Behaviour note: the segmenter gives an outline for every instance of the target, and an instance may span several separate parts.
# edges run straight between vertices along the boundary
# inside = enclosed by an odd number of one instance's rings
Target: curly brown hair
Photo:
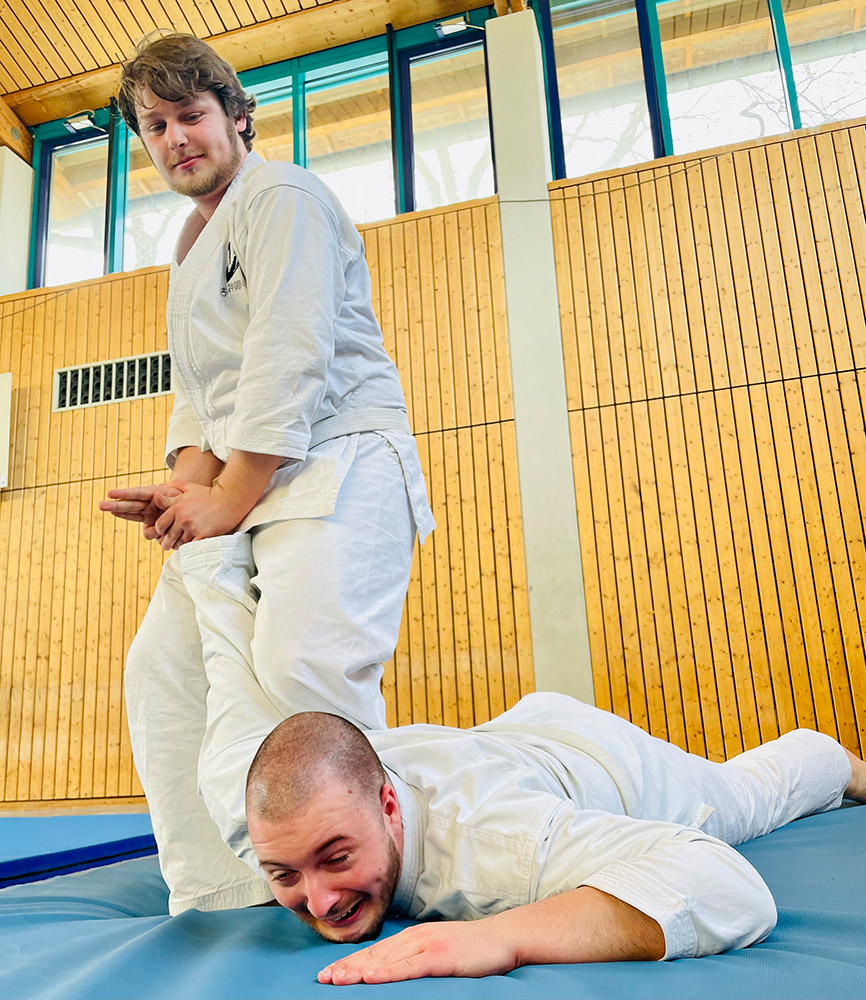
[[[255,131],[251,114],[256,106],[256,98],[245,93],[234,70],[209,45],[192,35],[182,33],[157,31],[146,35],[138,44],[132,58],[123,65],[118,98],[121,113],[127,125],[136,135],[140,135],[135,97],[142,87],[148,87],[158,98],[169,101],[180,101],[206,91],[214,92],[228,118],[235,121],[245,116],[247,126],[240,134],[247,150],[251,149]]]

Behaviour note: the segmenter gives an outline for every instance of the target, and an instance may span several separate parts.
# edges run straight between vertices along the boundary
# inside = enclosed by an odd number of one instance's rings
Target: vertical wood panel
[[[866,426],[863,407],[866,357],[866,126],[838,125],[669,161],[650,170],[634,168],[550,186],[578,510],[594,674],[600,701],[651,731],[718,760],[799,725],[825,730],[855,751],[866,746],[866,545]],[[629,208],[625,230],[614,192],[639,189],[641,212]],[[610,387],[593,398],[584,388],[595,384]],[[659,357],[661,379],[645,376]],[[662,691],[666,717],[653,708]]]

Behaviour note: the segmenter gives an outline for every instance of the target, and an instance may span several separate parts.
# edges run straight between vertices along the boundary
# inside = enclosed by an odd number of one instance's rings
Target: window
[[[271,102],[259,104],[253,114],[254,127],[256,132],[254,143],[254,150],[265,159],[270,160],[294,162],[293,99],[289,96]]]
[[[866,114],[866,0],[631,0],[532,0],[540,26],[551,105],[551,134],[557,176],[576,176],[784,132]],[[448,18],[448,34],[433,22],[393,31],[384,36],[241,73],[241,82],[257,96],[255,150],[266,159],[292,161],[312,170],[333,189],[357,224],[490,195],[496,190],[483,28],[494,8],[482,6],[467,13],[455,34],[456,17]],[[166,188],[140,144],[106,108],[36,127],[35,134],[38,197],[34,209],[30,286],[77,281],[113,270],[167,263],[190,204]]]
[[[773,31],[766,0],[744,4],[739,0],[670,0],[657,5],[674,153],[681,153],[753,139],[785,131],[791,128],[785,98],[784,83],[776,53]]]
[[[386,64],[380,72],[339,84],[307,82],[305,93],[307,167],[330,186],[338,197],[354,222],[374,221],[395,215],[395,190],[392,159],[390,93]]]
[[[482,25],[494,10],[488,6],[467,13],[468,37],[442,44],[432,22],[239,74],[243,87],[256,95],[254,150],[267,160],[292,161],[311,170],[333,189],[355,223],[376,221],[416,207],[429,207],[491,194],[494,186]],[[30,287],[99,276],[107,270],[128,270],[167,263],[190,208],[188,200],[169,190],[149,160],[143,146],[107,108],[35,128],[38,197],[35,206],[30,271]],[[86,134],[72,136],[68,130],[81,119],[89,123]],[[406,67],[405,87],[396,85],[397,65]]]
[[[554,50],[559,93],[566,172],[569,177],[643,162],[652,158],[653,152],[636,10],[633,0],[612,0],[605,3],[576,7],[551,7]]]
[[[471,43],[410,57],[408,66],[411,104],[412,153],[415,201],[414,208],[419,210],[490,195],[494,192],[493,167],[484,50],[480,43]]]
[[[188,199],[171,191],[151,162],[139,138],[131,133],[129,138],[127,206],[125,217],[123,260],[124,271],[169,263],[185,219],[190,213],[190,203]]]
[[[105,214],[107,189],[108,141],[104,138],[75,143],[55,149],[48,157],[49,191],[44,246],[44,284],[61,284],[94,278],[104,273]]]
[[[866,3],[847,0],[781,0],[784,14],[802,123],[804,127],[817,126],[828,122],[866,115]]]

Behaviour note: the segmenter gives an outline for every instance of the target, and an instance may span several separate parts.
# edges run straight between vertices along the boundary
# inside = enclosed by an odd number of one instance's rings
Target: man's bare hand
[[[156,522],[165,512],[165,501],[169,498],[179,495],[180,491],[170,484],[149,484],[142,486],[109,490],[108,499],[99,503],[99,509],[121,519],[141,522],[144,537],[150,541],[158,537],[155,527]]]
[[[318,981],[325,984],[350,985],[363,982],[375,984],[407,980],[431,976],[479,977],[510,972],[518,965],[517,952],[505,939],[492,932],[490,918],[474,921],[433,922],[410,927],[391,937],[376,943],[330,965],[318,973]]]
[[[392,982],[428,976],[476,977],[508,973],[521,965],[584,962],[658,960],[665,955],[666,945],[663,930],[655,920],[628,904],[593,887],[581,887],[473,921],[433,922],[414,926],[331,964],[319,973],[318,982],[339,985]]]
[[[160,545],[165,550],[176,549],[190,541],[228,534],[233,531],[246,513],[246,509],[238,509],[237,504],[219,484],[209,487],[200,484],[174,480],[172,486],[176,488],[173,495],[155,494],[154,501],[161,509],[160,515],[153,526]]]

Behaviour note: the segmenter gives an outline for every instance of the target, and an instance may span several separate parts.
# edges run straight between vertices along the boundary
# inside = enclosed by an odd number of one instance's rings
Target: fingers
[[[165,491],[160,490],[154,492],[152,499],[153,506],[163,510],[168,510],[182,495],[179,490]]]
[[[336,985],[351,985],[360,983],[377,984],[402,981],[429,976],[445,975],[450,974],[438,966],[428,953],[424,939],[404,931],[393,937],[355,953],[324,969],[318,975],[318,982]]]
[[[176,550],[182,545],[194,540],[197,536],[192,526],[180,520],[176,515],[174,510],[169,510],[157,519],[153,527],[153,537],[165,551]]]
[[[381,946],[371,945],[320,971],[317,978],[320,983],[328,983],[336,985],[349,985],[364,981],[364,972],[372,970],[381,966],[380,953],[384,950]]]
[[[341,968],[332,970],[326,969],[319,973],[318,982],[335,985],[376,984],[405,981],[429,976],[442,975],[421,964],[421,955],[412,958],[400,960],[392,963],[371,965],[362,969]]]
[[[106,501],[101,501],[98,505],[99,510],[130,519],[139,519],[142,513],[148,505],[148,501],[140,500],[110,500]],[[140,515],[137,518],[133,515]]]
[[[478,927],[484,920],[461,922],[448,921],[417,925],[333,963],[319,973],[318,982],[336,985],[351,985],[359,983],[378,984],[427,977],[455,976],[472,977],[507,973],[517,965],[513,950],[506,937],[488,934]]]
[[[156,487],[152,484],[142,486],[108,490],[107,495],[109,499],[114,500],[145,501],[145,503],[150,502]],[[101,504],[99,508],[104,509]]]
[[[175,548],[183,533],[183,529],[181,525],[177,524],[174,511],[168,510],[156,520],[154,527],[157,539],[161,547],[165,550],[169,550]]]

